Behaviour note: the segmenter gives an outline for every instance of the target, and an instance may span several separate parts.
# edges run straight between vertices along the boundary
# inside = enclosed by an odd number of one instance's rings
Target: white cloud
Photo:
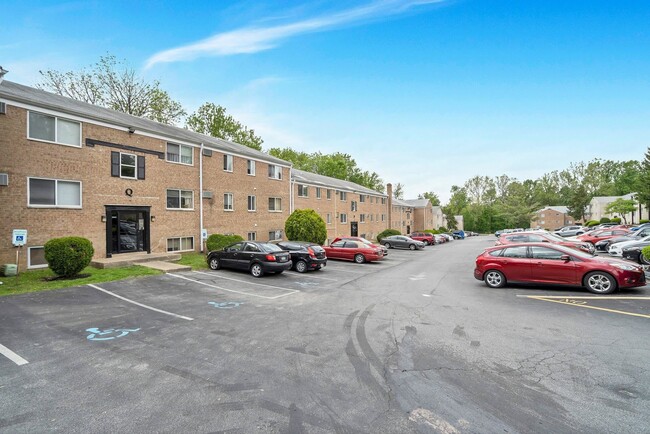
[[[145,68],[149,68],[159,63],[166,63],[192,60],[200,57],[213,56],[224,56],[238,54],[248,54],[275,48],[281,41],[293,36],[308,33],[328,30],[339,26],[359,23],[363,21],[401,14],[414,7],[428,4],[439,3],[447,0],[378,0],[367,5],[332,14],[277,26],[263,27],[247,27],[227,32],[221,33],[194,43],[156,53],[147,60]]]

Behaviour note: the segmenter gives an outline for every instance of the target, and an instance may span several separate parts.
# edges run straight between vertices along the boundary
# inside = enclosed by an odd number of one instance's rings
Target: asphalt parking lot
[[[414,251],[392,249],[386,261],[358,264],[330,260],[324,270],[302,274],[292,272],[256,279],[246,273],[227,270],[181,273],[0,298],[0,431],[9,432],[369,432],[594,432],[613,431],[644,432],[650,408],[650,375],[646,367],[650,349],[650,290],[646,287],[598,297],[578,288],[521,286],[491,290],[472,277],[473,259],[493,238],[479,237]]]

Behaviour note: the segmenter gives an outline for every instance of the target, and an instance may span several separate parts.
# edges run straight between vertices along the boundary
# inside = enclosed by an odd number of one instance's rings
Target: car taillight
[[[309,254],[310,257],[314,259],[316,259],[316,255],[312,248],[310,247],[308,247],[307,250]]]
[[[267,254],[266,256],[266,260],[269,261],[274,262],[276,261],[276,257],[275,256],[271,254]]]

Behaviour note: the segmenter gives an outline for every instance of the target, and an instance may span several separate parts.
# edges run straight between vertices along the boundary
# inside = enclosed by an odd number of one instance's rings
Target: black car
[[[207,258],[207,263],[211,269],[216,270],[222,268],[227,268],[247,270],[255,277],[260,277],[266,273],[280,273],[291,268],[292,264],[290,254],[279,247],[273,244],[262,242],[242,241],[230,245],[221,250],[209,252]]]
[[[645,257],[641,252],[644,247],[650,246],[650,242],[639,242],[632,245],[622,248],[622,258],[630,260],[645,265],[650,265],[650,258]]]
[[[294,269],[299,272],[302,273],[309,270],[318,270],[325,266],[327,262],[327,257],[324,249],[318,244],[309,242],[295,241],[282,241],[274,243],[282,249],[289,252],[290,254]]]

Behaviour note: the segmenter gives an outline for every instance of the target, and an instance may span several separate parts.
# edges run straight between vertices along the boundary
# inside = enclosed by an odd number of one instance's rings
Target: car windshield
[[[261,250],[265,252],[281,252],[284,250],[279,247],[279,246],[272,244],[259,244]]]
[[[550,233],[545,234],[545,236],[551,239],[556,241],[560,241],[565,242],[566,240],[566,238],[564,238],[558,235],[548,232]]]

